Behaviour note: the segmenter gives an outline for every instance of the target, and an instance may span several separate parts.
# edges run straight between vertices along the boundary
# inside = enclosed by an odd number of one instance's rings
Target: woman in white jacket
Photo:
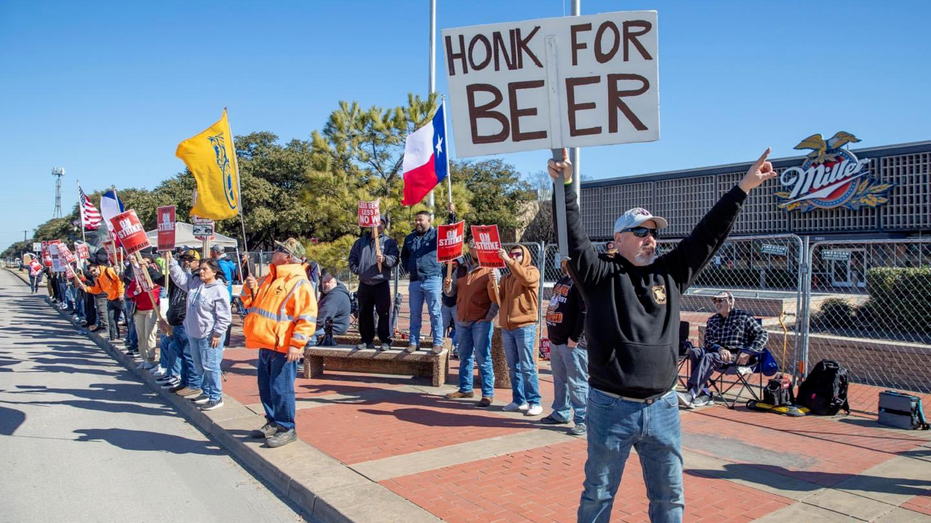
[[[180,396],[189,398],[203,410],[210,411],[223,406],[222,395],[222,379],[220,367],[223,353],[223,340],[231,320],[230,296],[225,282],[217,277],[222,277],[222,273],[216,261],[210,259],[202,261],[199,268],[199,275],[186,274],[175,259],[169,258],[169,270],[172,281],[181,289],[187,293],[187,302],[186,315],[183,324],[189,339],[196,373],[203,376],[201,390],[190,386],[177,392]]]

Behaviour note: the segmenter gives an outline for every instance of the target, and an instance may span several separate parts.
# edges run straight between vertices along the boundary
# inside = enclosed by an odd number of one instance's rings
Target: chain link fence
[[[931,240],[874,240],[842,242],[816,242],[810,247],[811,273],[809,299],[811,304],[806,339],[807,353],[804,361],[811,365],[823,359],[835,359],[846,367],[853,382],[927,393],[931,391],[931,264]]]
[[[820,359],[835,359],[847,368],[852,382],[931,394],[931,239],[837,241],[811,243],[794,234],[729,238],[683,297],[681,315],[691,326],[689,338],[693,343],[701,343],[705,323],[714,312],[711,296],[725,290],[735,295],[735,306],[759,318],[769,334],[768,348],[784,370],[801,378]],[[533,264],[540,272],[538,338],[547,336],[542,321],[555,283],[562,276],[556,244],[522,243],[530,252]],[[400,306],[396,306],[395,335],[407,334],[410,322],[409,277],[400,265],[394,270],[392,289]],[[267,274],[272,252],[250,252],[250,260],[258,274]],[[347,269],[337,276],[353,292],[359,283]],[[660,240],[658,255],[674,249],[678,240]],[[422,337],[428,338],[430,321],[424,308]],[[592,243],[599,254],[607,251],[607,242]],[[503,244],[505,250],[518,243]]]

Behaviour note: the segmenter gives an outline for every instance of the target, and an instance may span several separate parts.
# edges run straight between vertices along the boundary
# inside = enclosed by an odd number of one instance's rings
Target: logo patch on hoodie
[[[658,304],[667,304],[667,295],[665,285],[658,285],[652,287],[653,299]]]

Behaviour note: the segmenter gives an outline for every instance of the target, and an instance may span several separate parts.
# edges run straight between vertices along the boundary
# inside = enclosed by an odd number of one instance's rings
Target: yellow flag
[[[239,175],[235,158],[235,149],[225,108],[221,119],[203,132],[180,143],[176,151],[176,156],[184,161],[195,177],[198,195],[190,214],[209,219],[218,220],[233,217],[240,212],[239,188],[238,179]]]

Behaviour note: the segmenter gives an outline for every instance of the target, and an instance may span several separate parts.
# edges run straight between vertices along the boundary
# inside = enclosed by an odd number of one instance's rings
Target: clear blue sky
[[[169,1],[154,2],[4,0],[0,10],[0,250],[52,216],[54,197],[53,166],[66,167],[62,203],[65,213],[76,203],[76,178],[88,192],[108,186],[149,188],[184,169],[174,154],[177,143],[210,125],[228,105],[234,133],[268,130],[285,140],[308,137],[312,130],[321,128],[339,100],[356,100],[364,106],[401,106],[408,92],[427,92],[429,1]],[[661,109],[662,136],[660,142],[584,149],[582,172],[594,179],[752,160],[771,144],[775,157],[798,155],[791,148],[808,135],[846,130],[861,138],[864,147],[931,139],[931,68],[927,66],[931,47],[931,2],[920,0],[892,2],[608,1],[582,0],[582,14],[654,8],[659,14]],[[438,0],[438,28],[567,15],[571,6],[567,0]],[[540,171],[549,154],[543,151],[504,156],[524,173]],[[438,67],[437,89],[445,92],[445,73]]]

